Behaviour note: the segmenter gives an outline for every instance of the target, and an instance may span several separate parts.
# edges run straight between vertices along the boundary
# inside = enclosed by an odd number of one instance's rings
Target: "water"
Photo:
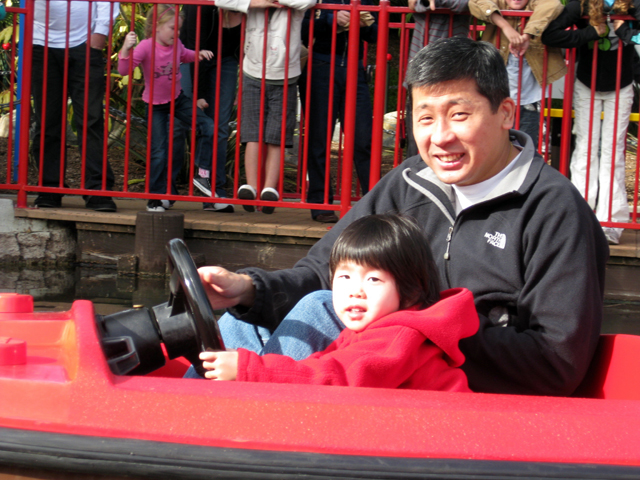
[[[81,266],[71,270],[35,270],[24,269],[17,271],[4,271],[0,283],[0,292],[14,292],[33,295],[36,311],[64,311],[69,309],[73,300],[92,300],[97,314],[106,315],[138,306],[150,307],[166,302],[169,296],[168,279],[164,277],[139,277],[118,275],[115,269],[88,267]],[[606,300],[602,333],[622,333],[640,335],[640,301],[628,301]]]

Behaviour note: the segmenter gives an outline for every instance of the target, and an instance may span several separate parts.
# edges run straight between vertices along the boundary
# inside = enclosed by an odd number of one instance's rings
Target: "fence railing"
[[[229,35],[229,20],[220,9],[215,20],[207,17],[212,3],[206,0],[183,0],[180,4],[195,8],[195,51],[206,50],[216,36],[214,59],[182,66],[182,85],[175,74],[169,76],[169,96],[175,100],[164,106],[153,101],[162,80],[157,74],[145,79],[132,64],[118,72],[118,53],[129,30],[144,36],[142,18],[150,9],[153,22],[159,22],[158,2],[71,1],[46,2],[23,0],[23,7],[9,7],[13,32],[4,46],[0,108],[7,137],[0,139],[0,190],[17,192],[17,204],[23,208],[31,203],[26,194],[67,194],[135,198],[199,202],[223,202],[201,194],[194,182],[204,167],[198,163],[198,145],[203,142],[198,127],[198,99],[203,83],[189,79],[202,77],[205,70],[212,80],[208,86],[211,152],[203,170],[211,172],[211,188],[229,205],[336,211],[344,214],[363,192],[406,157],[406,91],[403,85],[414,22],[413,11],[381,0],[378,5],[366,5],[356,0],[347,5],[319,3],[309,10],[305,20],[293,9],[286,12],[280,77],[269,78],[274,46],[267,34],[256,48],[262,58],[251,58],[263,70],[253,77],[263,92],[256,97],[259,119],[243,118],[243,106],[246,102],[243,66],[248,39],[246,33],[248,17],[241,17],[239,40]],[[542,84],[538,148],[546,161],[569,176],[572,145],[572,102],[575,79],[575,49],[566,49],[567,75],[552,85]],[[637,221],[639,177],[637,155],[638,105],[635,100],[627,134],[624,165],[613,159],[608,177],[613,185],[623,168],[630,220],[613,219],[610,206],[602,226],[640,228]],[[263,93],[274,83],[281,86],[283,114],[274,125],[281,147],[277,152],[277,200],[248,199],[238,195],[238,188],[254,176],[258,193],[268,180],[272,158],[265,121],[274,105]],[[106,44],[101,55],[104,85],[93,85],[90,75],[92,48],[83,42],[78,53],[73,35],[90,36],[98,3],[107,3],[109,12]],[[52,33],[49,26],[55,4],[87,3],[85,26],[74,33],[70,8],[66,14],[67,31]],[[164,168],[160,179],[151,166],[159,135],[154,112],[168,108]],[[257,164],[247,164],[243,132],[257,124]],[[177,119],[175,99],[180,90],[191,92],[190,122]],[[341,10],[356,19],[371,13],[378,31],[373,36],[366,23],[350,22],[347,31],[338,20]],[[292,95],[297,103],[293,142],[287,138],[287,101]],[[102,119],[93,119],[89,92],[101,87]],[[588,150],[614,151],[618,136],[589,143]],[[309,47],[305,68],[297,70],[299,40]],[[481,38],[485,26],[471,17],[469,36]],[[326,113],[314,96],[322,78],[324,83]],[[454,13],[444,10],[427,13],[427,31],[431,14],[449,16],[449,29],[453,31]],[[61,73],[60,86],[55,86],[51,74],[36,74],[50,71],[54,63]],[[176,42],[172,47],[173,66],[181,62]],[[362,81],[369,75],[368,98],[362,97]],[[518,15],[525,23],[530,12],[502,12],[507,16]],[[202,25],[215,25],[216,30],[203,37]],[[267,31],[271,16],[267,9],[262,25]],[[234,61],[226,62],[228,51],[239,53]],[[229,89],[229,68],[237,72]],[[157,45],[157,30],[151,30],[152,45]],[[597,101],[589,116],[598,117]],[[145,81],[149,102],[142,100]],[[69,137],[81,139],[76,149]],[[362,155],[367,156],[367,169],[363,168]],[[587,86],[595,98],[595,84]],[[47,131],[47,124],[63,128]],[[58,160],[53,172],[48,162]],[[60,111],[50,111],[51,105],[59,105]],[[33,138],[34,127],[43,133]],[[152,54],[150,72],[156,68]],[[224,102],[233,106],[223,112]],[[619,101],[619,88],[612,101]],[[177,16],[173,27],[181,27]],[[591,198],[586,184],[585,198]],[[609,205],[614,201],[611,187]],[[362,133],[362,122],[369,131]]]

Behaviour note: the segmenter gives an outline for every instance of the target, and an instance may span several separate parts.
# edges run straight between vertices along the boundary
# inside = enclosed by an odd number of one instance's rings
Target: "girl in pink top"
[[[175,118],[184,123],[187,128],[191,125],[193,112],[191,99],[184,95],[180,88],[180,63],[190,63],[195,61],[197,52],[185,48],[177,36],[175,16],[176,6],[159,4],[155,14],[156,20],[154,25],[154,7],[149,10],[145,27],[146,38],[136,46],[137,40],[135,32],[129,32],[119,53],[118,69],[120,74],[128,75],[131,68],[141,65],[146,86],[141,98],[150,105],[152,124],[149,193],[167,193],[168,161],[168,142],[171,104],[174,103]],[[203,113],[201,105],[202,100],[198,100],[198,107],[196,111],[196,146],[195,161],[199,176],[209,178],[213,157],[213,120]],[[147,211],[163,212],[169,204],[152,198],[147,205]],[[213,58],[213,52],[206,50],[200,50],[198,56],[199,60]],[[182,22],[182,12],[177,12],[179,16],[178,21],[178,30]],[[180,166],[174,165],[173,170],[177,173]],[[177,193],[172,181],[172,194]],[[151,85],[153,81],[153,96],[151,99]],[[179,63],[174,66],[174,57]]]
[[[303,360],[297,361],[285,355],[267,354],[261,356],[246,349],[222,352],[204,352],[200,354],[207,379],[394,388],[452,391],[470,391],[465,373],[460,368],[465,358],[459,348],[459,339],[473,335],[480,326],[472,294],[469,290],[459,288],[440,292],[438,271],[422,229],[409,217],[387,214],[365,216],[353,222],[341,234],[334,245],[330,259],[334,310],[346,328],[324,351],[315,353]]]

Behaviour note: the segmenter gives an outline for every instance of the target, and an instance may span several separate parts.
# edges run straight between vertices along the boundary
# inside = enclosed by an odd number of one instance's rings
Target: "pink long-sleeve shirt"
[[[172,79],[174,70],[176,72],[175,85],[175,99],[179,95],[181,90],[180,83],[181,75],[179,67],[179,63],[190,63],[195,61],[195,51],[186,48],[180,40],[176,40],[178,65],[175,69],[173,64],[174,56],[174,45],[166,46],[157,43],[153,44],[152,39],[144,39],[133,50],[133,55],[126,57],[119,55],[118,70],[121,75],[128,75],[130,62],[133,61],[133,68],[140,65],[142,69],[145,83],[145,87],[142,97],[145,102],[150,103],[150,87],[152,75],[154,80],[153,89],[153,104],[163,104],[171,101]],[[154,70],[152,74],[151,69],[152,57],[155,53]]]

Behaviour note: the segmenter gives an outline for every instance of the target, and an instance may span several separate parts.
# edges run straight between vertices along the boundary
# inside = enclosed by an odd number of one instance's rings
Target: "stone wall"
[[[40,265],[44,267],[50,265],[65,265],[75,262],[76,238],[74,223],[52,222],[45,220],[14,217],[14,202],[9,199],[0,199],[0,265],[27,265],[31,266]]]

